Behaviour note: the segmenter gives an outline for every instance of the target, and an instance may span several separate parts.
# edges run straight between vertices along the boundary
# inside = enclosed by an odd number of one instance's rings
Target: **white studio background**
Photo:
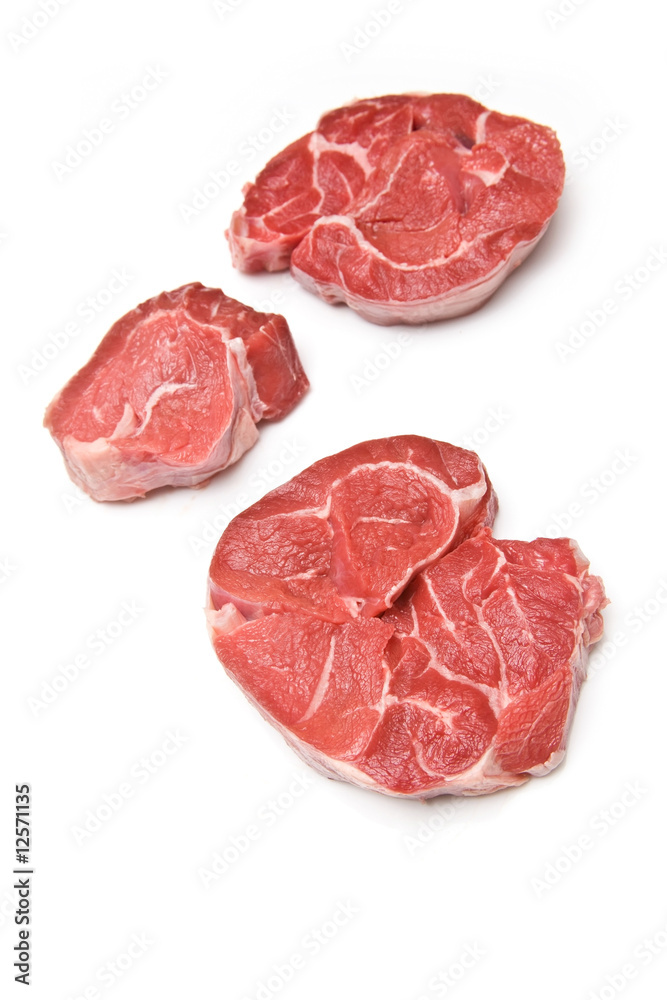
[[[650,0],[514,0],[455,4],[434,0],[321,3],[259,0],[6,0],[2,9],[2,197],[0,212],[2,300],[3,516],[0,537],[3,662],[0,864],[0,955],[3,995],[24,995],[13,979],[13,784],[31,782],[33,793],[33,996],[39,1000],[206,997],[212,1000],[477,998],[650,1000],[663,995],[667,973],[664,739],[667,548],[654,498],[663,494],[665,333],[659,292],[667,272],[667,222],[664,202],[663,27]],[[397,801],[310,774],[226,677],[208,643],[202,610],[208,558],[229,514],[324,455],[370,437],[411,432],[477,446],[502,502],[495,532],[502,537],[573,534],[607,585],[606,640],[581,697],[566,763],[547,778],[479,800]],[[477,314],[412,332],[369,325],[345,308],[330,308],[282,275],[245,276],[233,271],[223,234],[242,187],[276,151],[312,127],[322,112],[357,97],[412,90],[465,92],[502,111],[554,126],[566,152],[569,181],[549,232],[533,255]],[[257,446],[202,491],[174,490],[131,504],[95,504],[73,488],[41,419],[49,399],[86,360],[115,318],[153,294],[195,279],[287,316],[313,390],[284,422],[263,426]],[[89,154],[65,172],[53,166],[105,117],[112,125]],[[213,869],[216,851],[228,865],[204,886],[201,869]],[[153,88],[130,107],[123,97],[143,82]]]

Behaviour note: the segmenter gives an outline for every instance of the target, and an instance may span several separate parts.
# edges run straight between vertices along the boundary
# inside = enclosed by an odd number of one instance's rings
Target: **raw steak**
[[[234,518],[220,539],[210,568],[210,589],[215,609],[232,602],[247,619],[274,612],[299,611],[313,613],[336,623],[360,616],[371,617],[387,609],[416,573],[495,517],[497,500],[482,464],[475,453],[417,436],[404,436],[365,442],[318,462]]]
[[[105,336],[90,361],[59,392],[46,411],[44,423],[60,447],[71,479],[96,500],[123,500],[144,496],[146,492],[163,486],[198,486],[240,457],[258,439],[257,421],[282,417],[292,409],[309,386],[286,322],[282,316],[257,312],[219,291],[194,283],[149,299],[116,322]]]
[[[316,464],[236,518],[224,532],[210,568],[209,629],[218,658],[249,699],[308,763],[327,775],[392,795],[424,798],[446,793],[478,795],[525,782],[530,775],[544,775],[561,761],[586,665],[587,646],[601,636],[605,592],[572,540],[496,541],[489,530],[496,510],[495,496],[477,456],[442,443],[411,437],[368,442]],[[457,498],[467,491],[469,508],[452,531]],[[443,463],[436,474],[436,453]]]
[[[482,305],[539,241],[556,209],[564,181],[564,160],[554,131],[521,118],[499,114],[460,94],[390,96],[360,101],[325,114],[314,131],[296,141],[272,159],[245,192],[244,204],[233,216],[228,234],[234,265],[246,271],[290,269],[297,281],[329,302],[345,302],[367,319],[380,324],[417,323],[462,315]]]

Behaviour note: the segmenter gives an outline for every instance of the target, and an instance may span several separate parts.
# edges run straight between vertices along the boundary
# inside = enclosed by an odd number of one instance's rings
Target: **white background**
[[[25,43],[14,38],[41,9],[29,0],[11,0],[2,6],[2,202],[1,210],[3,468],[0,605],[4,621],[0,884],[0,977],[13,997],[26,995],[12,980],[13,783],[31,782],[34,801],[33,998],[143,998],[415,998],[648,998],[662,997],[667,973],[664,826],[664,631],[667,567],[661,500],[664,489],[664,267],[651,250],[665,251],[662,29],[650,1],[565,0],[559,21],[542,2],[405,2],[367,46],[357,32],[384,3],[240,0],[233,5],[152,0],[71,0]],[[574,535],[607,585],[606,647],[582,693],[566,763],[549,777],[481,800],[397,801],[311,774],[299,798],[288,791],[305,769],[226,677],[208,643],[202,610],[208,560],[230,504],[248,502],[292,475],[316,459],[367,438],[410,431],[456,442],[472,435],[500,497],[498,536]],[[468,92],[496,108],[554,126],[565,148],[570,180],[548,234],[529,259],[479,313],[417,331],[388,366],[403,328],[382,329],[316,299],[282,275],[252,277],[233,272],[223,234],[244,183],[281,147],[313,127],[321,112],[358,97],[410,90]],[[197,279],[255,305],[272,301],[288,318],[313,390],[286,420],[263,427],[256,447],[203,491],[173,490],[130,504],[95,504],[74,489],[41,419],[50,397],[85,362],[114,319],[148,296]],[[53,164],[106,116],[114,130],[60,180]],[[186,223],[182,206],[233,159],[241,172]],[[254,823],[259,837],[206,889],[199,870],[207,867]],[[76,829],[124,782],[133,794],[83,843]],[[96,629],[112,627],[125,601],[142,611],[100,655],[90,645]],[[116,103],[152,69],[167,76],[139,106],[122,116]],[[125,287],[88,322],[80,305],[91,294],[100,306],[114,268],[129,274]],[[71,322],[78,332],[40,364],[45,346]],[[563,359],[556,348],[588,321],[583,345]],[[48,691],[77,654],[87,654],[89,666]],[[297,953],[303,966],[284,984],[271,977]],[[125,954],[135,934],[151,942],[129,967]],[[159,751],[170,730],[188,738],[171,756]],[[331,934],[316,955],[311,928]],[[290,120],[271,134],[276,109]],[[504,415],[485,429],[491,409]]]

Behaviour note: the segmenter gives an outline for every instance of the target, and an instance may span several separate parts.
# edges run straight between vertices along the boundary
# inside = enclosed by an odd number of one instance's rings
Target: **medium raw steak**
[[[71,479],[96,500],[133,499],[161,486],[198,486],[236,460],[258,440],[257,421],[282,417],[291,410],[309,387],[286,321],[282,316],[257,312],[217,290],[194,283],[149,299],[117,321],[103,339],[92,358],[57,395],[47,409],[44,422],[61,449]]]
[[[326,114],[315,129],[275,156],[246,190],[243,206],[233,215],[228,235],[234,264],[244,271],[291,269],[294,278],[329,302],[345,302],[366,318],[379,324],[418,323],[461,315],[480,307],[538,243],[555,211],[564,183],[564,159],[554,131],[525,119],[492,112],[463,94],[388,96],[359,101]]]
[[[601,609],[605,602],[601,580],[588,574],[588,564],[572,540],[496,541],[491,535],[496,499],[482,465],[474,454],[426,438],[400,437],[368,442],[319,462],[235,518],[223,534],[211,564],[209,628],[218,658],[249,699],[305,760],[327,775],[393,795],[424,798],[444,793],[479,794],[522,783],[531,775],[545,774],[561,761],[586,665],[587,647],[602,635]]]

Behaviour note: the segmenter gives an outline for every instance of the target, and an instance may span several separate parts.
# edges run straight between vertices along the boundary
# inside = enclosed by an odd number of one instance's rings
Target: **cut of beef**
[[[588,574],[588,563],[572,540],[539,538],[532,542],[498,541],[484,530],[424,572],[381,619],[396,629],[386,651],[390,672],[384,715],[358,763],[363,773],[393,791],[417,793],[422,788],[471,794],[522,783],[530,775],[545,775],[562,761],[580,687],[585,677],[588,646],[602,635],[601,607],[605,596],[600,579]]]
[[[272,159],[245,192],[243,208],[234,213],[228,234],[234,264],[245,271],[276,270],[291,266],[293,277],[329,302],[343,301],[376,324],[418,323],[466,314],[482,305],[539,241],[556,209],[564,181],[564,160],[554,131],[524,119],[499,114],[460,94],[390,96],[360,101],[325,114],[315,131],[299,139]]]
[[[234,518],[219,541],[211,566],[210,583],[213,605],[218,608],[231,601],[247,619],[272,612],[301,611],[317,614],[335,623],[359,616],[371,617],[387,609],[416,573],[485,524],[492,524],[497,507],[496,498],[481,462],[474,453],[415,435],[368,441],[320,461]]]
[[[296,404],[309,386],[286,322],[282,316],[257,312],[217,290],[194,283],[149,299],[117,321],[103,339],[90,361],[69,381],[49,405],[44,422],[61,449],[71,479],[96,500],[129,500],[161,486],[197,486],[236,460],[258,440],[257,421],[282,417]]]
[[[601,607],[606,603],[601,581],[588,573],[588,564],[573,540],[497,541],[490,535],[497,502],[483,468],[474,454],[424,438],[404,437],[369,442],[318,463],[235,518],[223,534],[211,564],[209,628],[218,658],[246,695],[304,759],[325,774],[392,795],[423,798],[446,793],[473,795],[523,783],[530,775],[544,775],[561,761],[586,665],[587,647],[602,635]]]

